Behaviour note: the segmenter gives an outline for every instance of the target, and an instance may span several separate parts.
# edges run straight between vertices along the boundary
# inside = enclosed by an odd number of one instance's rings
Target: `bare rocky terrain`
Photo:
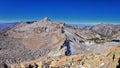
[[[48,18],[47,17],[39,21],[29,22],[20,22],[0,32],[0,68],[119,68],[120,64],[120,42],[112,42],[111,40],[115,39],[120,40],[120,35],[119,31],[120,31],[119,25],[105,24],[97,24],[99,25],[84,28],[69,26],[62,22],[53,22]]]
[[[93,26],[85,27],[85,29],[88,29],[93,31],[101,35],[106,36],[111,36],[115,34],[119,31],[120,31],[120,25],[108,24],[100,24]]]

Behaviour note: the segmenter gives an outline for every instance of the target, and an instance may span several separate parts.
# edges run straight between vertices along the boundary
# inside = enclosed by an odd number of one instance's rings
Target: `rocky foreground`
[[[111,41],[114,40],[120,40],[120,25],[100,24],[95,26],[83,28],[77,27],[69,26],[64,23],[60,22],[53,22],[49,19],[48,18],[44,18],[44,19],[39,21],[33,22],[21,22],[13,26],[12,26],[8,29],[0,33],[0,68],[120,68],[120,42]]]

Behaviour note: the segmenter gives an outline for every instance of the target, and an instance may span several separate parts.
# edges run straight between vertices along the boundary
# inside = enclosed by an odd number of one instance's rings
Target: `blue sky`
[[[22,21],[26,21],[39,20],[45,17],[48,17],[54,21],[61,21],[69,23],[77,23],[75,24],[82,23],[98,23],[102,22],[107,23],[120,23],[120,0],[0,0],[0,22],[7,22]]]

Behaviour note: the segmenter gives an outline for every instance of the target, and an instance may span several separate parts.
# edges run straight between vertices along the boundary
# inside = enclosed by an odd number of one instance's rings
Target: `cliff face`
[[[119,62],[120,53],[119,55],[120,50],[119,43],[115,42],[110,42],[98,43],[95,41],[99,41],[101,38],[102,37],[98,34],[90,30],[77,27],[66,26],[66,24],[65,23],[57,22],[53,22],[49,19],[48,18],[44,18],[44,19],[39,21],[33,22],[21,22],[13,26],[8,30],[5,32],[0,34],[0,67],[3,68],[59,68],[84,68],[114,68],[118,66],[119,68]]]

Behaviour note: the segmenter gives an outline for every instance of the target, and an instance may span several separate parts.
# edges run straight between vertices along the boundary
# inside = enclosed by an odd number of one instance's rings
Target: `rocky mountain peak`
[[[41,21],[52,21],[47,17],[46,17]]]

